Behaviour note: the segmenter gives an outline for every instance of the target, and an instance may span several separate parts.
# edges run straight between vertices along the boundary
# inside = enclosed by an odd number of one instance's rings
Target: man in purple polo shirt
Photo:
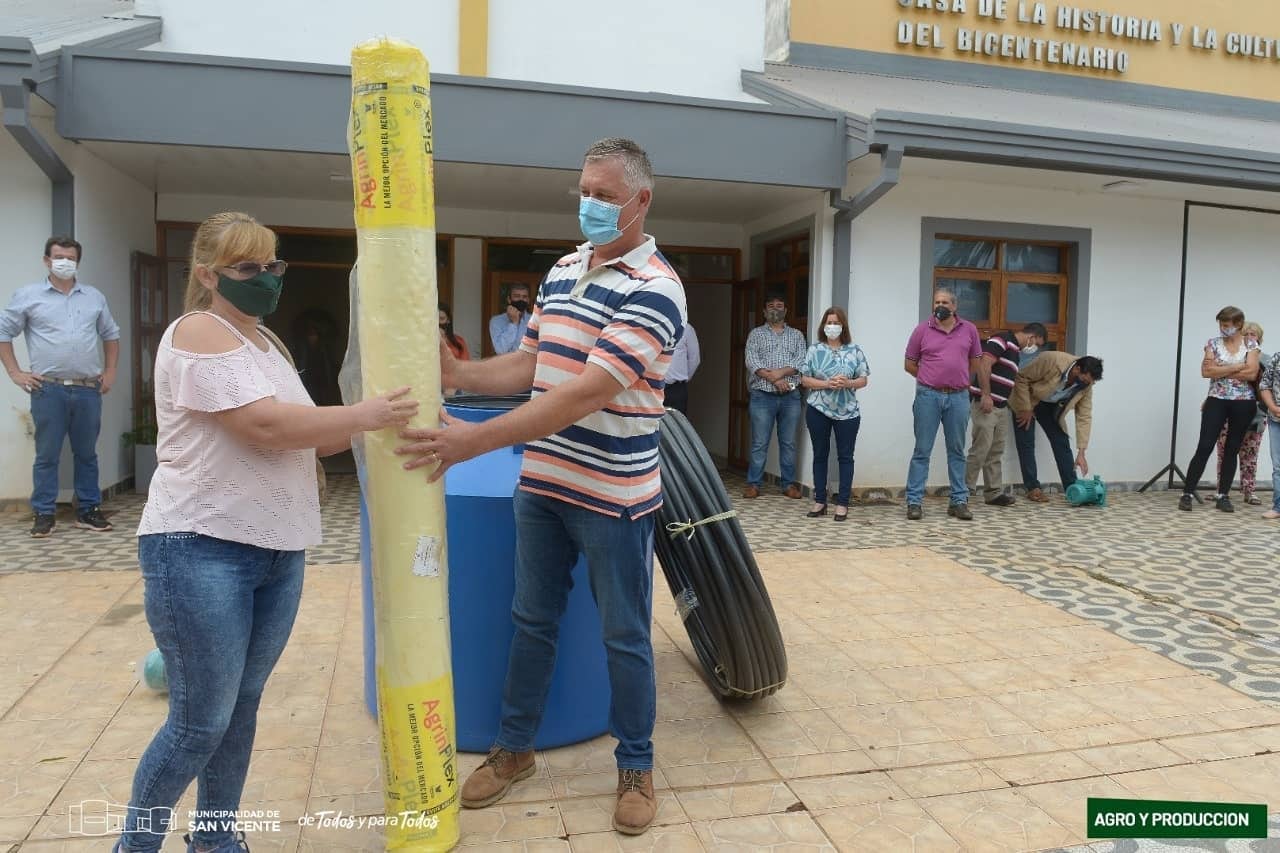
[[[971,520],[966,481],[965,439],[970,415],[969,393],[970,375],[977,374],[982,397],[990,398],[990,379],[978,369],[982,351],[978,331],[973,324],[958,317],[955,293],[940,288],[933,294],[933,315],[917,326],[910,336],[905,353],[905,369],[917,382],[913,407],[915,443],[907,478],[907,518],[914,521],[923,518],[922,505],[934,443],[941,422],[947,452],[950,489],[949,515],[962,520]]]

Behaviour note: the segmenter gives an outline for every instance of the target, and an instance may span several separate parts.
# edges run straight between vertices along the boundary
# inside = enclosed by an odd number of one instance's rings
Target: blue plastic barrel
[[[496,738],[513,628],[510,611],[514,593],[515,529],[512,502],[520,468],[522,447],[497,450],[451,468],[445,476],[451,641],[458,749],[470,752],[486,752]],[[607,732],[610,692],[599,614],[590,590],[584,557],[573,568],[573,585],[560,626],[557,663],[535,748],[546,749],[587,740]],[[368,517],[363,495],[361,501],[361,554],[364,600],[365,702],[376,717],[376,667]],[[469,421],[484,421],[512,408],[521,398],[460,398],[446,406],[451,415]]]

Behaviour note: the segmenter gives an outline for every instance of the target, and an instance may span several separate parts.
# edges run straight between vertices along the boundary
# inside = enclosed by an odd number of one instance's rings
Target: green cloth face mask
[[[238,280],[219,274],[218,278],[217,291],[236,309],[250,316],[261,317],[268,316],[276,310],[282,289],[282,277],[273,275],[264,270],[252,278],[245,280]]]

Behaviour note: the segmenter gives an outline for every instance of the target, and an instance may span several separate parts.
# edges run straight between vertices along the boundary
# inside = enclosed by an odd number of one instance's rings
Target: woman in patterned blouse
[[[1234,512],[1228,494],[1237,469],[1237,459],[1242,441],[1256,410],[1255,392],[1251,383],[1257,379],[1259,363],[1259,346],[1243,336],[1244,312],[1236,306],[1226,306],[1216,316],[1221,335],[1206,342],[1201,370],[1202,377],[1210,380],[1209,394],[1202,408],[1201,431],[1196,451],[1188,467],[1184,490],[1178,506],[1183,511],[1191,511],[1197,485],[1224,425],[1228,429],[1223,454],[1224,460],[1215,496],[1215,507],[1224,512]]]
[[[818,341],[809,347],[802,371],[802,385],[810,391],[806,408],[806,422],[813,449],[814,504],[807,517],[819,517],[827,514],[827,474],[831,433],[835,434],[839,474],[834,521],[844,521],[847,517],[854,466],[854,448],[861,419],[855,391],[869,384],[869,367],[861,346],[852,343],[846,314],[840,307],[831,307],[824,313]]]

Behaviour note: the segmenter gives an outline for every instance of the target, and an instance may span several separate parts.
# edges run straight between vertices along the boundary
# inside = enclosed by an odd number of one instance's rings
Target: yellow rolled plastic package
[[[379,713],[386,810],[386,849],[431,851],[452,849],[458,841],[458,784],[447,599],[448,584],[443,481],[428,485],[422,472],[407,472],[392,451],[399,439],[391,429],[364,435],[364,481],[370,520]],[[403,42],[381,39],[357,45],[352,52],[352,98],[348,142],[353,172],[359,275],[352,296],[362,393],[366,399],[408,384],[422,408],[413,426],[438,427],[441,398],[439,367],[431,113],[427,61],[419,50]]]

